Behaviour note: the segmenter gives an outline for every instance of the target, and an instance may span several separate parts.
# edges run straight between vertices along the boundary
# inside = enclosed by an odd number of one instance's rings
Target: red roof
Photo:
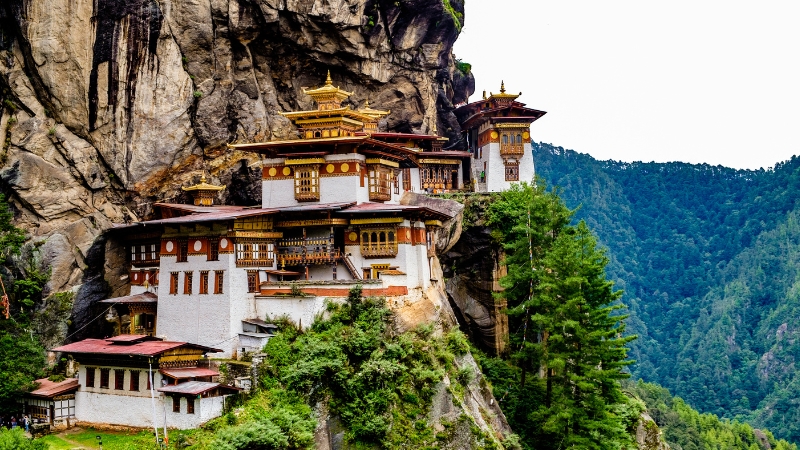
[[[109,339],[86,339],[81,341],[69,344],[54,349],[52,351],[76,354],[128,355],[143,356],[156,356],[173,349],[182,347],[199,349],[205,352],[221,352],[222,350],[184,342],[154,340],[150,341],[146,341],[130,344],[123,342],[115,342]]]
[[[154,340],[158,340],[158,338],[152,337],[147,335],[131,334],[124,334],[105,339],[108,341],[118,343],[135,343],[138,341]]]
[[[101,300],[100,303],[117,303],[121,304],[140,303],[157,303],[157,295],[153,293],[149,292],[145,292],[140,294],[114,298],[110,298],[105,300]]]
[[[426,216],[431,216],[441,220],[447,220],[453,217],[452,215],[423,206],[392,204],[382,203],[366,202],[340,211],[340,213],[354,213],[358,214],[367,213],[420,213]]]
[[[161,369],[160,372],[173,378],[180,379],[199,377],[220,376],[219,372],[210,369],[197,367],[191,368],[185,368],[165,369]]]
[[[47,378],[35,380],[39,387],[35,390],[27,394],[31,396],[45,398],[51,398],[68,392],[77,390],[79,387],[78,379],[74,378],[68,378],[60,382],[55,382],[51,381]]]
[[[207,392],[216,388],[220,388],[235,391],[241,390],[232,386],[222,385],[219,383],[193,381],[189,381],[173,385],[168,385],[158,389],[159,392],[172,393],[177,394],[198,395]]]

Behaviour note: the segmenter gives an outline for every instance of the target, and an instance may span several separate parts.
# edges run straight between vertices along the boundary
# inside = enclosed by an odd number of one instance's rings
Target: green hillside
[[[625,292],[623,302],[631,308],[628,329],[641,337],[630,344],[636,364],[631,369],[635,376],[660,383],[698,409],[725,417],[740,416],[759,426],[768,426],[777,436],[800,441],[796,408],[798,383],[793,360],[798,357],[797,331],[792,319],[800,302],[797,298],[797,202],[800,191],[800,159],[794,158],[769,170],[737,170],[716,166],[675,163],[627,163],[595,160],[589,156],[545,144],[533,145],[537,173],[550,184],[563,187],[562,196],[569,207],[581,207],[575,218],[585,220],[609,251],[608,272]]]

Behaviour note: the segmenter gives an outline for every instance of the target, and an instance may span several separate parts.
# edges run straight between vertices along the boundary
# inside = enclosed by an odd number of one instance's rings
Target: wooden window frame
[[[107,389],[109,388],[110,374],[110,369],[108,368],[100,368],[100,388]]]
[[[224,271],[215,271],[215,289],[214,293],[217,294],[223,294],[224,292]]]
[[[138,392],[140,389],[140,370],[132,370],[128,372],[130,372],[129,385],[129,390],[133,392]]]
[[[209,271],[207,270],[202,270],[201,272],[200,270],[199,289],[199,294],[208,294],[209,276]]]
[[[178,292],[179,272],[171,272],[170,275],[170,289],[169,293],[172,295],[177,295]]]
[[[300,202],[307,201],[320,201],[320,172],[318,163],[313,165],[305,165],[295,167],[293,172],[294,184],[294,191],[295,199]]]
[[[187,414],[195,414],[195,398],[191,397],[186,397],[187,403]]]
[[[248,293],[254,293],[258,292],[258,288],[259,270],[247,270],[247,277]]]
[[[398,254],[397,227],[381,227],[379,228],[363,228],[359,230],[360,236],[360,246],[362,256],[366,258],[385,257],[394,257]]]
[[[391,199],[393,171],[391,168],[378,164],[370,164],[367,169],[368,171],[369,201],[387,201]]]
[[[124,375],[125,371],[120,369],[114,369],[114,389],[117,390],[124,390]]]
[[[188,262],[188,239],[179,239],[177,242],[177,262]]]
[[[519,163],[513,164],[505,163],[504,167],[505,177],[505,181],[519,181]]]
[[[402,168],[403,190],[406,191],[410,191],[412,190],[411,183],[411,169],[409,168],[404,168],[403,170]]]
[[[268,240],[245,240],[239,239],[235,245],[236,266],[271,266],[274,264],[275,252],[275,245],[274,241]]]
[[[96,368],[94,367],[86,367],[86,387],[90,387],[94,388],[96,383]]]
[[[182,398],[178,396],[174,396],[172,397],[173,403],[172,408],[172,412],[176,413],[180,413],[181,408],[180,407],[180,398]]]
[[[208,246],[207,261],[219,261],[219,239],[208,239]]]
[[[183,294],[186,295],[191,295],[192,293],[193,271],[188,271],[184,272],[184,285]]]

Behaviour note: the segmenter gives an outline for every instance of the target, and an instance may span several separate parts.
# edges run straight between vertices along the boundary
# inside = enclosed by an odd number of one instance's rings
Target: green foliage
[[[631,308],[627,328],[641,337],[631,344],[631,355],[638,363],[630,368],[634,376],[661,383],[699,410],[751,422],[754,426],[771,428],[779,436],[800,443],[800,413],[793,403],[800,394],[800,381],[794,368],[800,351],[800,330],[794,325],[800,310],[800,291],[797,287],[800,247],[798,220],[800,216],[800,157],[795,157],[768,170],[738,170],[702,164],[596,161],[589,156],[545,144],[533,144],[538,175],[563,188],[563,199],[569,207],[576,208],[575,219],[583,219],[597,233],[599,242],[609,249],[608,275],[626,291],[622,301]]]
[[[766,449],[764,448],[796,450],[797,446],[783,440],[776,440],[769,431],[761,432],[767,440],[769,447],[763,446],[752,426],[733,420],[721,419],[710,413],[702,414],[688,406],[681,398],[671,396],[668,390],[657,385],[641,381],[635,382],[625,382],[625,390],[645,403],[648,412],[664,434],[665,440],[674,448],[686,450],[718,449],[735,450]]]
[[[464,62],[460,59],[456,59],[455,64],[456,67],[462,74],[467,75],[471,73],[471,64]]]
[[[193,92],[193,94],[194,98],[198,99],[202,97],[204,92],[197,90]]]
[[[460,32],[463,26],[463,20],[464,18],[463,13],[456,11],[449,0],[442,0],[442,2],[444,9],[451,17],[453,21],[457,31]]]
[[[11,430],[4,428],[0,428],[0,450],[47,450],[48,446],[46,443],[39,441],[32,440],[26,437],[23,429],[19,428]]]
[[[4,195],[0,193],[0,264],[4,264],[9,256],[19,254],[21,247],[25,240],[25,235],[24,231],[14,226],[12,222],[13,214],[10,209]]]
[[[507,301],[511,332],[510,339],[511,349],[510,362],[495,361],[483,370],[496,386],[495,394],[503,400],[510,394],[511,398],[501,405],[525,446],[532,448],[577,448],[618,449],[631,445],[630,426],[619,410],[627,401],[620,391],[618,380],[628,377],[622,370],[628,364],[626,344],[634,337],[624,337],[623,317],[614,312],[622,307],[616,302],[621,295],[606,278],[604,270],[608,260],[583,221],[576,226],[569,226],[573,213],[563,203],[556,192],[547,190],[540,180],[535,187],[522,183],[501,194],[487,209],[487,221],[506,253],[505,263],[509,273],[499,281],[504,290],[501,294]],[[526,377],[537,372],[543,373],[543,377]]]

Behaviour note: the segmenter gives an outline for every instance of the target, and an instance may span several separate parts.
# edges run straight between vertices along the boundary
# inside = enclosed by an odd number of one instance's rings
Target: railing
[[[282,267],[284,263],[288,265],[313,265],[328,264],[341,258],[341,252],[337,249],[332,251],[308,252],[304,253],[300,252],[284,253],[279,253],[278,258],[279,263]]]
[[[353,279],[358,280],[362,279],[361,272],[360,274],[350,259],[347,255],[342,255],[341,259],[351,275]]]
[[[295,199],[298,201],[320,201],[320,195],[319,190],[315,192],[295,192]]]
[[[524,155],[524,144],[501,144],[500,149],[500,155]]]
[[[396,256],[398,251],[396,243],[393,243],[393,245],[368,244],[361,244],[361,250],[362,256],[367,257],[392,257]]]
[[[236,259],[236,267],[268,267],[272,266],[274,262],[274,258],[265,258],[261,259]]]
[[[380,189],[375,192],[369,192],[369,201],[387,201],[391,200],[391,196],[390,189],[384,189],[386,190]]]

